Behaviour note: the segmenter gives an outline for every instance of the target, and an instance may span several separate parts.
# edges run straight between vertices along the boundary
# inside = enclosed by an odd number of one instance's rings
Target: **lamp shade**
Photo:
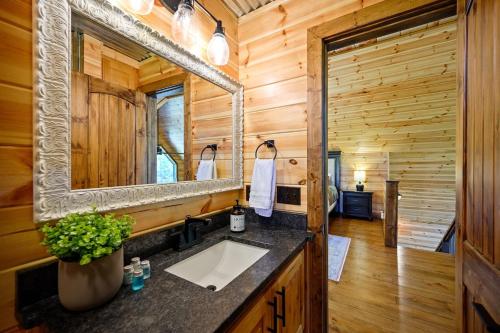
[[[174,15],[172,25],[172,35],[175,41],[179,43],[184,43],[188,42],[189,38],[189,34],[191,22],[194,14],[194,8],[190,1],[184,0],[179,3],[178,8]]]
[[[217,27],[211,39],[208,44],[207,49],[207,56],[210,62],[215,65],[222,66],[227,64],[229,59],[229,47],[223,30],[221,21],[217,21]]]
[[[146,15],[150,14],[153,8],[154,2],[154,0],[121,0],[121,2],[125,8],[127,10],[133,13],[140,15]]]
[[[355,170],[354,173],[354,180],[357,182],[365,182],[366,176],[366,172],[363,170]]]

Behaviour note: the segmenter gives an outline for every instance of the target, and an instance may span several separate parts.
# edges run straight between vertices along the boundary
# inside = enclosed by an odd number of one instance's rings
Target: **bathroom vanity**
[[[177,251],[172,248],[164,249],[148,257],[151,264],[152,277],[146,280],[144,289],[138,292],[131,291],[129,286],[123,286],[115,298],[107,304],[96,309],[80,313],[76,313],[65,310],[60,304],[56,294],[18,310],[18,314],[26,328],[39,326],[50,332],[176,332],[253,332],[257,330],[280,332],[298,332],[304,324],[304,248],[310,234],[304,228],[298,229],[280,223],[280,218],[277,213],[276,221],[249,221],[246,232],[239,234],[230,233],[227,215],[219,218],[219,228],[204,234],[203,239],[199,244],[182,251]],[[267,250],[263,256],[219,290],[214,291],[165,271],[172,266],[226,241]],[[168,230],[130,240],[130,244],[125,246],[126,256],[133,256],[155,246],[158,241],[163,242],[169,238]]]
[[[271,283],[257,298],[252,304],[248,306],[244,314],[236,322],[229,332],[264,332],[268,331],[277,332],[302,332],[304,328],[305,303],[304,299],[305,295],[304,274],[305,274],[304,263],[304,251],[301,251],[282,271]]]
[[[109,2],[101,0],[36,0],[34,33],[37,37],[34,52],[34,129],[34,218],[36,222],[54,221],[69,213],[88,211],[92,205],[99,212],[115,211],[119,214],[141,208],[153,210],[175,200],[197,201],[199,197],[243,189],[243,87],[240,83]],[[304,325],[304,248],[309,236],[303,214],[301,227],[286,225],[287,217],[277,212],[272,219],[248,221],[245,233],[230,233],[227,217],[221,227],[206,232],[202,240],[194,242],[196,231],[191,232],[187,223],[184,241],[173,247],[174,225],[191,212],[179,210],[162,225],[138,228],[143,234],[125,243],[125,257],[144,255],[150,261],[152,274],[140,291],[135,292],[124,286],[110,302],[98,308],[79,313],[71,312],[63,308],[58,299],[53,262],[33,274],[21,272],[18,276],[17,315],[24,328],[39,327],[50,332],[174,332],[242,332],[258,330],[273,332],[298,332]],[[212,172],[199,177],[200,164],[213,161]],[[145,216],[140,224],[150,225]]]

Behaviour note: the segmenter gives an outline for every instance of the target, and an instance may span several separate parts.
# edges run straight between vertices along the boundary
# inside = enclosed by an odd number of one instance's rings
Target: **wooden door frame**
[[[306,332],[328,332],[328,288],[327,265],[327,240],[328,228],[327,219],[326,174],[327,144],[326,140],[327,128],[326,91],[326,43],[340,43],[364,38],[371,33],[380,33],[391,28],[414,24],[420,20],[424,21],[432,17],[438,17],[443,11],[456,10],[456,0],[386,0],[308,29],[307,34],[307,177],[307,201],[308,227],[315,237],[307,246],[306,257],[306,272],[307,276],[306,295]]]

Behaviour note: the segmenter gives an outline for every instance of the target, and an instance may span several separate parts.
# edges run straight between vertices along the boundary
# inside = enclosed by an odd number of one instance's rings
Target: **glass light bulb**
[[[224,34],[218,33],[214,33],[214,34],[208,44],[207,49],[207,56],[209,61],[214,64],[219,66],[226,65],[229,59],[229,47]]]
[[[178,8],[174,15],[172,25],[172,35],[174,40],[178,42],[187,42],[189,39],[189,29],[192,19],[194,13],[194,9],[189,5],[185,3],[181,2],[178,6]]]
[[[150,14],[153,8],[154,2],[154,0],[122,0],[122,2],[125,8],[129,11],[135,14],[142,15],[146,15]]]

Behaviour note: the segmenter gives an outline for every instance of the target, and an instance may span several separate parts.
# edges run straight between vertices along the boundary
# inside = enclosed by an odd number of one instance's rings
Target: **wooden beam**
[[[193,158],[192,157],[192,148],[193,144],[192,139],[192,123],[191,119],[192,113],[192,81],[191,79],[192,75],[188,74],[185,79],[183,84],[184,88],[184,181],[194,180],[194,177],[192,163]]]
[[[397,247],[398,227],[398,189],[399,181],[388,180],[386,181],[385,196],[385,208],[384,231],[384,242],[386,247]]]

